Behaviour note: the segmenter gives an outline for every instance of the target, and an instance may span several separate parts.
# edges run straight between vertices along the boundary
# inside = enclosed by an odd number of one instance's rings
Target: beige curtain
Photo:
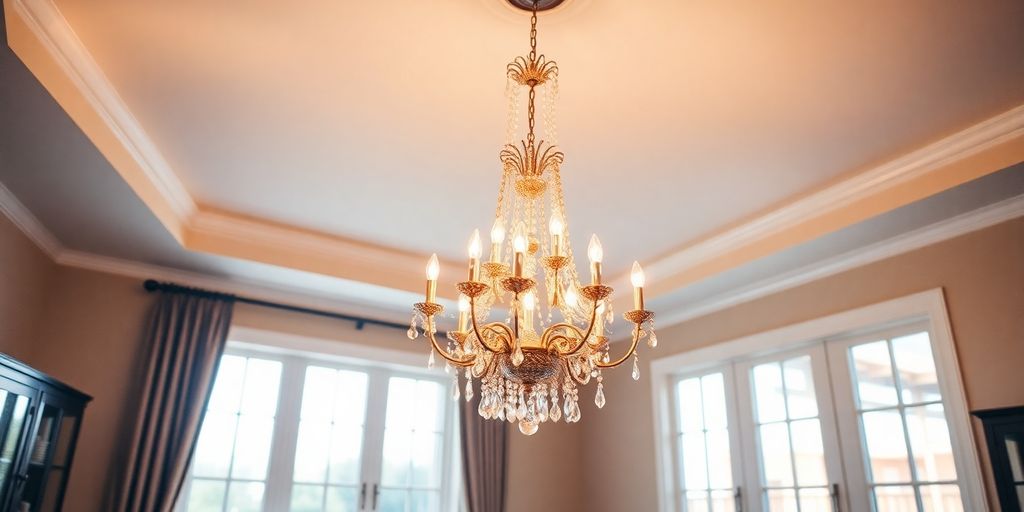
[[[474,400],[463,403],[460,421],[463,471],[468,512],[504,512],[506,507],[508,452],[508,422],[483,419],[477,411],[481,394],[479,392]]]
[[[171,512],[186,476],[216,372],[225,344],[232,317],[234,299],[230,296],[182,288],[171,291],[161,291],[153,313],[148,331],[149,354],[140,396],[139,411],[128,450],[121,466],[123,477],[115,499],[117,512]]]

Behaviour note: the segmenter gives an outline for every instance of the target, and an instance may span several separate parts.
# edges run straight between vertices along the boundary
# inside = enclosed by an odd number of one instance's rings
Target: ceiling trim
[[[4,0],[10,46],[169,231],[187,249],[245,259],[348,279],[403,291],[419,291],[423,255],[371,245],[338,236],[202,207],[192,197],[51,0]],[[650,276],[649,295],[664,294],[729,269],[842,228],[1017,163],[1024,160],[1024,104],[881,165],[871,167],[694,242],[644,265]],[[443,278],[456,280],[462,273],[461,265],[444,261]],[[628,272],[609,282],[622,289],[628,289]],[[615,305],[627,310],[629,298],[622,293]]]
[[[0,182],[0,211],[24,234],[40,249],[53,260],[64,250],[62,245],[59,241],[16,197],[16,196]]]
[[[766,279],[713,296],[695,303],[664,307],[670,313],[658,315],[658,323],[668,326],[703,316],[860,267],[954,238],[1024,216],[1024,195],[1018,195],[866,246]]]

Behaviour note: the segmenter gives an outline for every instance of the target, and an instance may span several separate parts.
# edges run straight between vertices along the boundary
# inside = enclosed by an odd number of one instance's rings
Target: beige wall
[[[56,265],[5,216],[0,215],[0,351],[19,359],[25,360],[29,357],[35,338],[35,331],[45,298],[51,289],[52,278]]]
[[[937,287],[944,288],[970,410],[1024,405],[1024,386],[1019,375],[1024,364],[1024,219],[1019,219],[853,270],[677,325],[659,332],[660,345],[655,353],[641,350],[644,374],[649,374],[649,358],[673,354]],[[651,386],[646,377],[635,383],[626,371],[619,370],[606,376],[608,405],[598,412],[588,397],[584,417],[584,456],[587,512],[657,511]],[[977,440],[982,439],[975,421]]]

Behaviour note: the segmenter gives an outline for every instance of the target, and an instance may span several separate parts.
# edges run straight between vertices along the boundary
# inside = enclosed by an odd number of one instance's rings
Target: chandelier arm
[[[490,361],[485,365],[483,370],[479,374],[475,370],[475,364],[472,372],[473,377],[478,379],[490,374],[497,363],[497,357],[492,357]]]
[[[578,341],[577,345],[567,352],[558,351],[561,355],[566,356],[576,355],[584,346],[589,338],[596,324],[597,318],[598,301],[594,301],[594,306],[592,310],[589,326],[585,334],[582,334],[578,328],[569,324],[555,324],[558,325],[566,325],[582,336]]]
[[[492,331],[496,332],[498,336],[503,339],[505,347],[509,350],[495,350],[488,346],[482,342],[487,349],[496,354],[506,353],[512,351],[512,344],[514,340],[514,336],[512,330],[505,324],[498,322],[493,322],[482,327],[484,332]],[[504,333],[497,332],[503,330]]]
[[[629,350],[621,357],[613,362],[603,363],[597,360],[596,365],[600,368],[611,368],[616,367],[622,364],[630,357],[636,353],[637,347],[642,336],[642,331],[638,326],[634,329],[633,338]]]
[[[477,317],[475,310],[475,296],[470,299],[470,313],[471,325],[474,333],[484,348],[494,353],[502,353],[502,351],[495,350],[487,344],[478,326]],[[500,336],[502,337],[509,352],[512,350],[512,342],[514,338],[511,330],[505,325],[498,322],[495,322],[484,326],[484,331],[490,329],[494,330],[505,329],[505,336]]]
[[[579,385],[584,386],[589,383],[589,379],[585,376],[581,378],[576,375],[572,370],[569,364],[568,359],[563,359],[562,364],[563,367],[566,372],[575,383]]]
[[[475,355],[467,359],[461,359],[449,356],[443,348],[438,343],[433,333],[427,330],[426,335],[431,342],[433,347],[439,354],[444,359],[454,365],[460,367],[467,367],[473,365],[477,356]]]

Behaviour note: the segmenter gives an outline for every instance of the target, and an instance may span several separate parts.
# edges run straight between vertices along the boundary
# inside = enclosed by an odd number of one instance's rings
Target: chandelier
[[[479,230],[474,231],[469,243],[468,280],[456,284],[460,293],[457,327],[439,343],[435,319],[445,308],[435,301],[439,268],[436,253],[428,260],[425,302],[416,303],[408,338],[417,339],[421,329],[432,345],[427,367],[433,367],[436,353],[445,360],[446,370],[453,373],[453,400],[474,398],[474,378],[480,382],[479,414],[486,419],[517,422],[521,433],[532,436],[545,421],[575,422],[580,420],[579,388],[596,380],[595,405],[601,409],[605,404],[602,371],[622,365],[632,357],[634,380],[639,379],[637,346],[645,337],[650,347],[658,345],[653,326],[654,313],[644,308],[644,273],[635,261],[630,275],[634,290],[634,308],[623,315],[632,325],[631,343],[623,356],[611,358],[608,334],[614,318],[610,302],[612,288],[602,283],[603,247],[595,234],[589,242],[590,282],[583,286],[577,272],[568,230],[560,172],[564,157],[555,144],[554,104],[558,94],[558,65],[537,52],[537,1],[532,2],[529,55],[517,57],[506,67],[506,93],[508,104],[506,143],[500,153],[502,171],[488,260],[483,262]],[[504,321],[485,323],[495,305],[507,302]],[[525,92],[526,125],[524,138],[519,140],[518,118]],[[538,93],[545,139],[538,139],[536,123]],[[465,380],[464,393],[459,380],[460,372]]]

